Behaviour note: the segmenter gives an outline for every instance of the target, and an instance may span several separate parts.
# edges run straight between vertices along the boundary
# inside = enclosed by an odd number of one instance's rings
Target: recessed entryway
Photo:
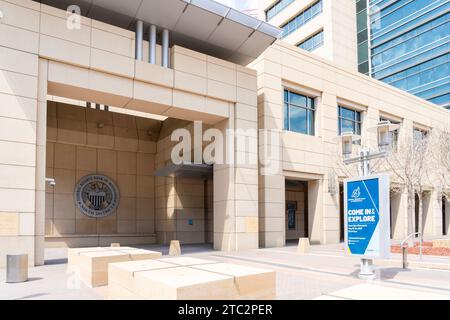
[[[306,181],[286,180],[285,185],[285,211],[286,241],[297,240],[303,237],[309,237],[308,226],[308,184]]]

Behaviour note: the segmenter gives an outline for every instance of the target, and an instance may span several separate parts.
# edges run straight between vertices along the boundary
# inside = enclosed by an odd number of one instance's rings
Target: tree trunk
[[[407,236],[413,233],[414,231],[414,223],[413,225],[415,210],[415,196],[414,191],[412,187],[408,187],[407,191],[408,195],[407,200]],[[408,241],[409,245],[411,245],[411,241]]]
[[[422,192],[418,192],[419,207],[418,218],[418,232],[423,233],[423,194]]]

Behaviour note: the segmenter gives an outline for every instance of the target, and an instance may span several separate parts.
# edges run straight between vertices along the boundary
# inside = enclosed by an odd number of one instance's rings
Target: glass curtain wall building
[[[358,40],[358,68],[361,73],[369,74],[373,77],[444,107],[450,108],[450,78],[449,74],[450,38],[450,0],[356,0]]]

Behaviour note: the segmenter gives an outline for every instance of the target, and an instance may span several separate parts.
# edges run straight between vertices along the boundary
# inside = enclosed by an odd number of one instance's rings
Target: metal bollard
[[[28,280],[28,254],[7,254],[7,272],[6,283],[13,283],[24,282]]]
[[[402,246],[402,267],[403,269],[407,269],[407,259],[408,247],[406,246]]]

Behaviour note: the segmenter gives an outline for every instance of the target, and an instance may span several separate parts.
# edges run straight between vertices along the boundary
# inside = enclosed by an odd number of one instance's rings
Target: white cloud
[[[223,4],[236,9],[245,13],[252,15],[257,15],[258,8],[258,4],[259,0],[214,0],[216,1]]]

